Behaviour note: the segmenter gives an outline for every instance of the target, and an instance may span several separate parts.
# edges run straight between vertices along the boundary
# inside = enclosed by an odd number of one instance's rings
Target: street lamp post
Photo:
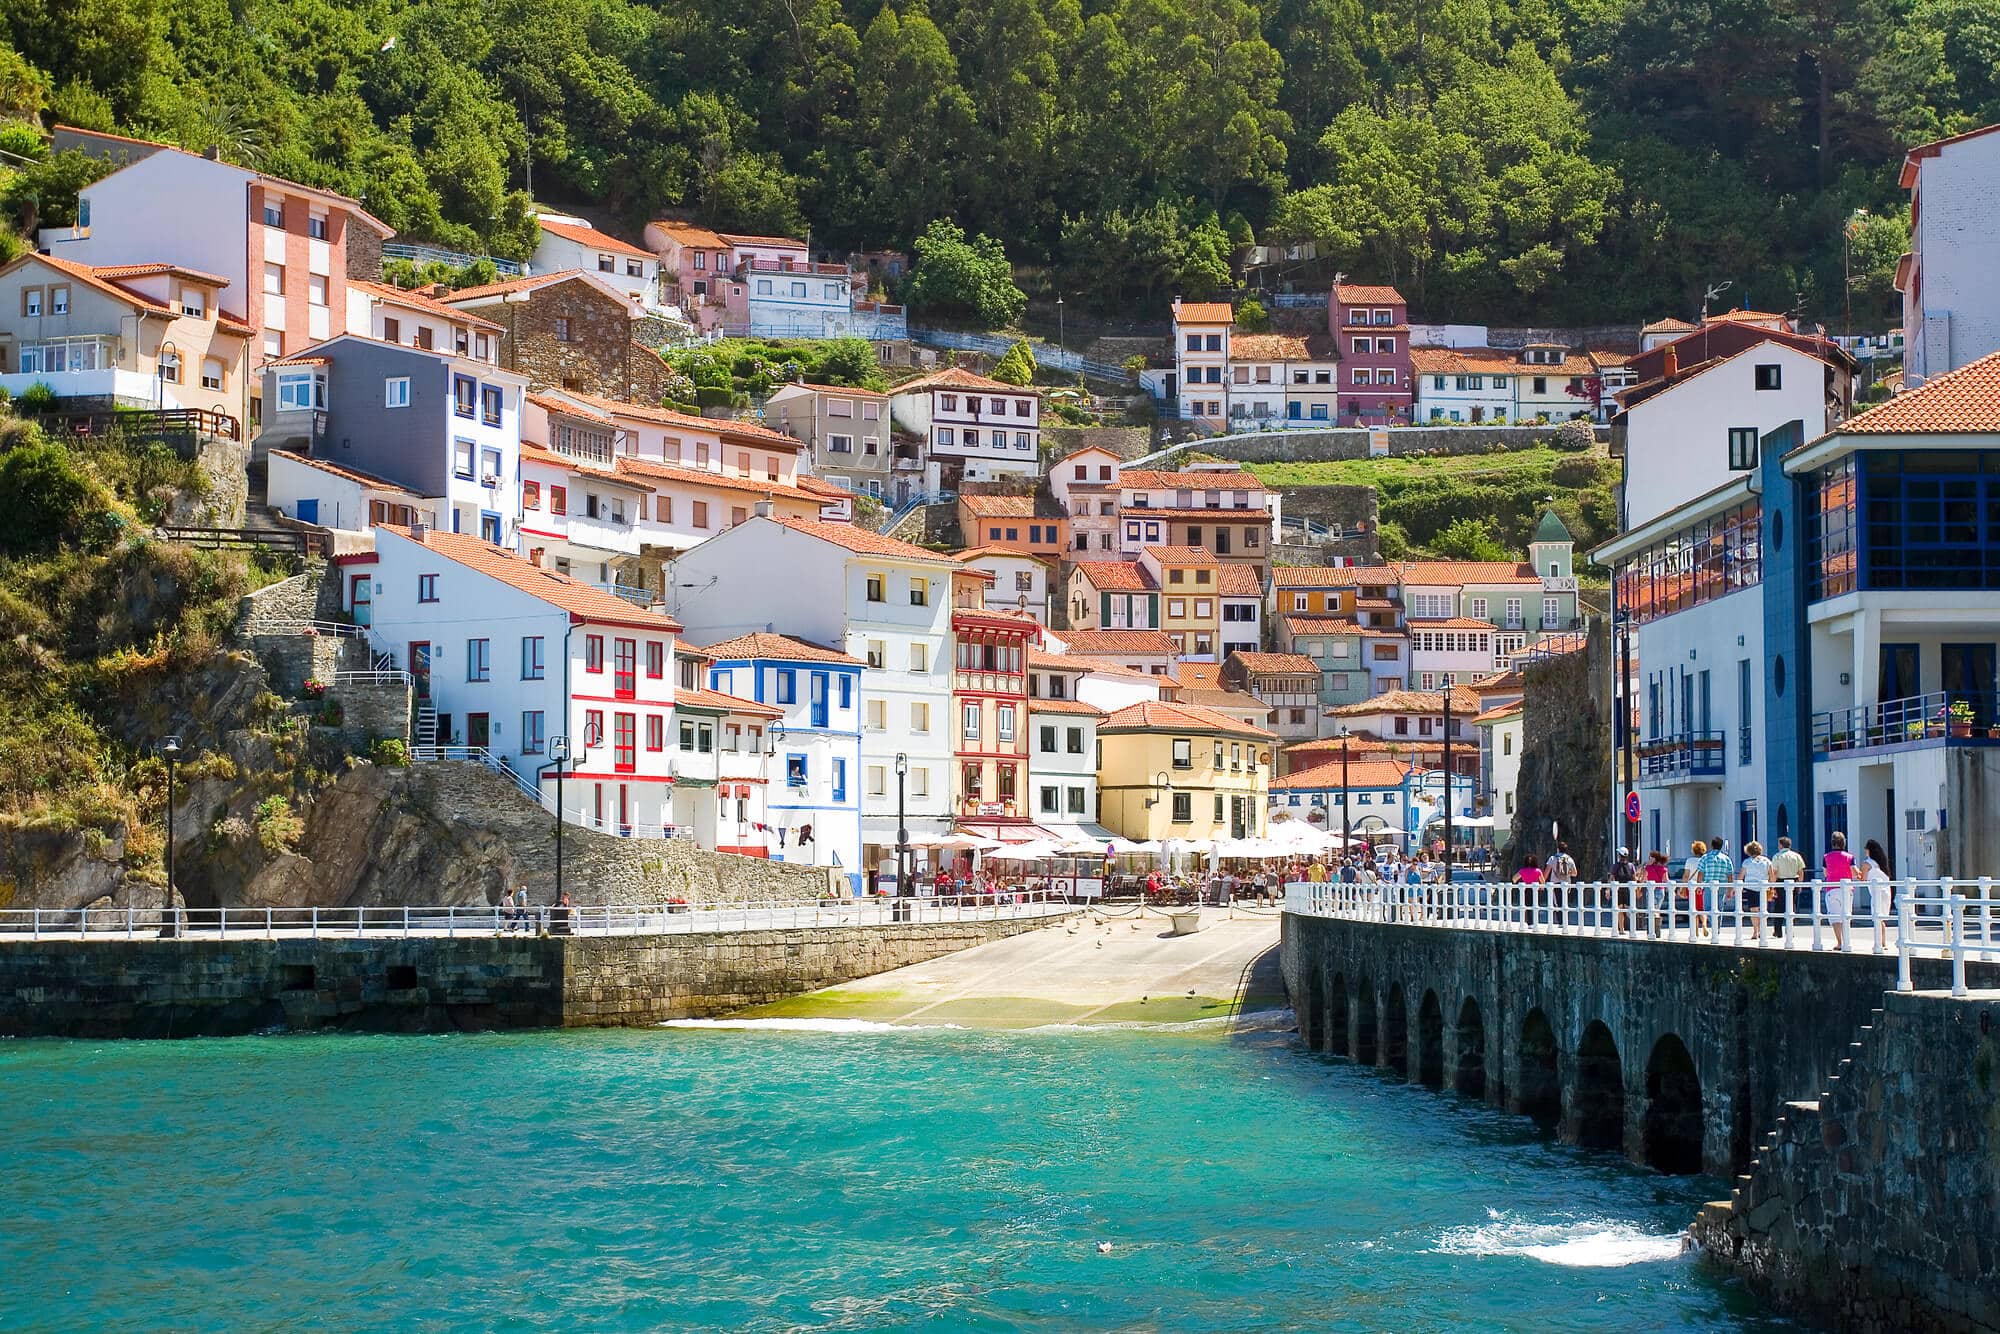
[[[1064,298],[1059,295],[1056,300],[1059,322],[1059,348],[1066,360],[1066,331],[1064,305]]]
[[[1349,796],[1349,772],[1348,768],[1350,747],[1349,729],[1344,723],[1340,728],[1338,734],[1341,744],[1342,768],[1342,791],[1341,798],[1342,820],[1342,856],[1346,855],[1350,829]]]
[[[164,386],[167,376],[167,367],[170,359],[174,362],[178,376],[178,347],[172,340],[168,339],[161,343],[156,355],[156,409],[164,411]]]
[[[907,898],[913,893],[910,878],[913,873],[906,821],[906,778],[908,767],[907,752],[898,752],[895,757],[894,766],[898,789],[897,804],[897,898]]]
[[[564,845],[564,780],[566,764],[569,754],[569,740],[567,735],[558,735],[550,739],[550,753],[555,763],[556,776],[555,845],[555,896],[557,904],[561,902],[563,891]]]
[[[159,753],[167,768],[166,831],[165,865],[167,882],[159,935],[163,938],[174,938],[177,934],[175,855],[175,823],[174,814],[176,766],[181,753],[180,738],[176,735],[168,735],[160,742]]]
[[[1445,874],[1448,882],[1453,861],[1452,822],[1452,780],[1451,753],[1453,720],[1452,707],[1452,682],[1448,678],[1443,685],[1443,731],[1442,748]]]

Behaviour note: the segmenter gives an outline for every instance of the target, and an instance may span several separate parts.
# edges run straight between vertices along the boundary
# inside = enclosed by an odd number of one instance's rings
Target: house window
[[[550,501],[550,512],[555,515],[563,515],[567,514],[566,503],[566,487],[553,485],[549,487]]]
[[[545,714],[541,711],[523,711],[521,732],[522,738],[521,753],[525,755],[537,755],[543,753],[545,744]]]
[[[929,718],[929,705],[925,703],[912,703],[910,710],[910,729],[913,734],[926,734],[930,733]]]
[[[309,305],[324,307],[329,304],[328,278],[323,275],[309,275],[308,290]]]
[[[161,352],[158,357],[157,372],[160,379],[164,382],[178,384],[182,382],[182,365],[180,355],[175,352]]]
[[[438,601],[437,588],[437,574],[421,574],[418,579],[418,602],[423,603],[434,603]]]
[[[569,318],[560,316],[554,318],[553,322],[555,339],[559,342],[567,343],[571,341],[571,322]]]
[[[266,201],[262,207],[262,216],[263,224],[270,227],[279,228],[284,227],[284,213],[282,201]]]
[[[691,506],[691,523],[694,528],[704,530],[709,527],[708,502],[702,501],[692,501]]]
[[[545,679],[544,638],[540,636],[523,636],[522,641],[522,680],[540,680]]]
[[[962,738],[969,741],[979,739],[981,726],[981,707],[978,703],[968,702],[963,705],[962,716]]]
[[[474,446],[470,440],[458,439],[453,443],[454,465],[454,475],[462,479],[470,479],[473,475]]]
[[[1178,738],[1172,741],[1172,766],[1176,769],[1192,769],[1192,744],[1190,739]]]
[[[614,641],[614,693],[620,698],[632,698],[636,689],[636,640],[619,638]]]
[[[309,215],[308,234],[311,239],[326,240],[328,236],[328,218],[322,214]]]
[[[408,408],[411,400],[411,382],[409,377],[385,377],[385,408]]]
[[[585,643],[585,670],[589,673],[602,673],[604,665],[604,644],[602,635],[587,635]]]
[[[324,408],[324,379],[311,372],[283,372],[277,377],[278,411],[300,411]]]
[[[201,370],[201,387],[206,390],[219,391],[223,389],[225,371],[223,364],[218,358],[203,358]]]
[[[884,575],[878,574],[868,574],[866,578],[866,601],[873,603],[881,603],[886,601],[885,593],[886,579]]]
[[[470,419],[475,416],[477,399],[477,384],[472,378],[464,376],[454,376],[454,410],[456,415]]]
[[[540,483],[535,481],[523,481],[522,486],[522,509],[540,509]]]
[[[181,288],[181,312],[184,317],[200,319],[205,316],[205,294],[202,289],[190,286]],[[62,295],[63,304],[57,306],[54,313],[62,313],[66,306],[66,289],[59,288],[54,290]]]
[[[615,715],[614,766],[620,772],[630,772],[636,769],[636,718],[634,714],[621,712]]]
[[[502,418],[503,396],[502,390],[497,386],[484,386],[481,390],[481,418],[484,424],[491,426],[499,426]]]
[[[910,644],[909,651],[909,670],[913,673],[921,674],[928,671],[928,645],[919,642]]]
[[[796,703],[796,673],[788,669],[781,669],[776,672],[776,702],[782,704]]]
[[[830,452],[839,453],[853,453],[853,438],[848,435],[830,435],[828,439]]]
[[[1782,366],[1778,364],[1757,364],[1755,368],[1755,389],[1761,391],[1775,391],[1782,389]]]
[[[1358,385],[1371,383],[1371,371],[1366,368],[1353,368],[1352,373],[1352,383]]]
[[[664,673],[665,645],[657,641],[649,641],[646,646],[646,674],[649,679],[663,679]]]
[[[44,291],[38,287],[27,287],[22,292],[22,314],[28,317],[40,317],[44,309]]]
[[[285,270],[282,264],[266,262],[263,267],[263,290],[266,295],[282,296],[284,291]]]
[[[998,705],[996,712],[998,741],[1011,744],[1015,738],[1015,721],[1016,711],[1014,705]]]
[[[1752,471],[1758,467],[1759,433],[1756,427],[1734,427],[1728,429],[1728,468],[1732,471]]]
[[[926,580],[920,577],[914,577],[910,581],[909,598],[910,605],[921,607],[927,605],[928,597],[928,584]]]
[[[646,722],[646,749],[650,752],[658,752],[664,750],[664,719],[657,715],[648,715]]]
[[[1178,791],[1171,794],[1171,819],[1173,823],[1182,824],[1191,822],[1192,793]]]
[[[1370,354],[1372,347],[1372,340],[1365,338],[1354,338],[1352,342],[1354,354]]]

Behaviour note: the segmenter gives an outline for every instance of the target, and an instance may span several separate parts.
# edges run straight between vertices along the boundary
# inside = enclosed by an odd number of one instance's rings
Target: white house
[[[1915,148],[1907,154],[1899,181],[1911,197],[1911,247],[1898,266],[1896,285],[1903,296],[1904,383],[1911,388],[2000,348],[2000,228],[1995,227],[1994,200],[2000,197],[2000,125],[1992,125]]]
[[[1050,493],[1069,518],[1072,559],[1109,559],[1117,547],[1119,480],[1122,462],[1116,453],[1098,446],[1086,446],[1057,461],[1048,471],[1047,482]]]
[[[766,803],[769,827],[776,833],[776,858],[787,862],[828,867],[840,873],[857,894],[867,886],[862,856],[861,757],[862,661],[849,654],[789,636],[759,631],[707,645],[709,686],[727,695],[744,696],[774,706],[780,715],[769,724],[767,751],[773,762]],[[724,746],[725,754],[741,742],[731,735]]]
[[[940,465],[947,479],[958,473],[967,481],[992,480],[1001,476],[1040,476],[1040,396],[1031,388],[1011,385],[954,366],[922,376],[893,388],[890,401],[894,423],[923,439],[929,460]]]
[[[1107,714],[1078,696],[1089,670],[1084,662],[1066,662],[1062,656],[1029,650],[1029,686],[1028,717],[1030,752],[1028,784],[1032,790],[1031,816],[1038,825],[1060,838],[1102,840],[1110,834],[1098,824],[1096,727]]]
[[[1493,845],[1503,852],[1513,841],[1514,818],[1517,814],[1520,760],[1524,736],[1524,705],[1517,699],[1507,703],[1496,704],[1474,717],[1473,724],[1480,734],[1481,756],[1481,782],[1490,799],[1489,812],[1493,819]]]
[[[1052,576],[1048,560],[1007,547],[977,546],[956,553],[956,558],[962,565],[992,575],[992,580],[982,595],[987,610],[1025,611],[1045,627],[1049,623]]]
[[[862,680],[861,768],[864,864],[872,867],[895,854],[899,755],[907,769],[902,790],[906,827],[914,833],[947,834],[951,827],[950,588],[953,559],[847,524],[757,514],[679,556],[671,568],[676,613],[699,638],[726,639],[758,631],[790,634],[812,643],[834,646],[868,664]]]
[[[671,670],[678,624],[465,534],[378,527],[375,560],[365,573],[370,645],[414,677],[419,713],[419,743],[459,744],[487,750],[554,808],[553,737],[567,736],[571,755],[564,786],[563,819],[608,832],[660,836],[673,828],[675,673]],[[352,607],[359,580],[343,592]]]
[[[1173,305],[1175,380],[1179,402],[1179,415],[1220,425],[1230,412],[1229,362],[1234,312],[1229,302],[1184,302],[1176,296]]]
[[[538,274],[577,270],[595,275],[599,281],[643,307],[661,306],[658,255],[598,230],[586,219],[545,214],[537,219],[541,235],[531,265]]]
[[[444,352],[497,365],[500,339],[505,330],[502,325],[453,307],[438,298],[437,291],[415,291],[360,279],[350,279],[346,286],[346,331],[391,343]]]

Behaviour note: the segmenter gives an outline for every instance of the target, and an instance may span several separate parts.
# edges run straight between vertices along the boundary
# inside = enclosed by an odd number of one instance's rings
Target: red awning
[[[1062,842],[1058,836],[1034,823],[1025,821],[996,821],[960,820],[956,825],[957,830],[980,837],[988,838],[1007,843],[1028,843],[1042,838]]]

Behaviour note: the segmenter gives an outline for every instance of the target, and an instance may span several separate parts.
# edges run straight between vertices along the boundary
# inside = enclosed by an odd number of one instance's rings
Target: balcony
[[[1582,627],[1582,619],[1577,617],[1549,617],[1545,616],[1537,619],[1536,627],[1539,633],[1556,633],[1574,631]],[[1519,628],[1511,623],[1506,628]]]
[[[637,555],[641,546],[638,533],[629,513],[622,522],[605,512],[595,517],[573,512],[567,518],[566,538],[571,545],[599,551],[631,555]]]
[[[980,669],[954,669],[954,690],[1007,694],[1026,697],[1026,681],[1024,672],[1008,672]]]
[[[2000,744],[2000,702],[1992,692],[1933,692],[1926,694],[1815,714],[1812,721],[1813,754],[1822,757],[1856,751],[1921,745]]]
[[[1641,743],[1638,753],[1639,782],[1641,786],[1653,787],[1693,782],[1719,782],[1725,771],[1725,734],[1719,730],[1695,730],[1649,739]]]

